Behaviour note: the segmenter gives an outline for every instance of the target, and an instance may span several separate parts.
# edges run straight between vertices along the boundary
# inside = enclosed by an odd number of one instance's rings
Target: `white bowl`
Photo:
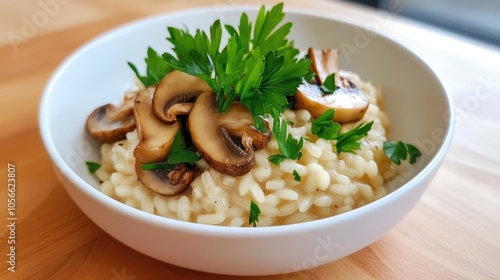
[[[46,148],[66,189],[78,206],[100,227],[118,240],[136,250],[165,262],[192,269],[222,274],[253,275],[275,274],[306,269],[327,263],[351,254],[375,241],[396,225],[412,208],[423,194],[444,158],[452,137],[452,124],[450,102],[440,82],[427,65],[405,48],[387,36],[366,30],[355,24],[328,14],[284,9],[288,12],[285,20],[293,22],[291,37],[301,50],[313,45],[317,48],[341,48],[340,62],[341,68],[359,73],[363,79],[375,81],[383,88],[387,111],[392,120],[392,129],[388,138],[416,144],[423,153],[419,163],[408,168],[393,182],[397,189],[381,199],[362,207],[340,215],[315,221],[283,226],[248,228],[236,228],[189,223],[157,216],[132,208],[105,195],[97,189],[98,181],[87,170],[85,161],[99,159],[96,143],[85,133],[84,124],[90,112],[102,104],[119,101],[126,90],[134,87],[134,75],[125,62],[132,61],[143,70],[145,66],[143,61],[148,45],[161,52],[169,48],[166,38],[166,26],[188,27],[190,31],[199,28],[206,29],[219,17],[224,23],[237,24],[242,11],[247,11],[251,20],[255,18],[258,7],[235,7],[222,11],[212,7],[158,16],[134,22],[115,29],[93,40],[77,50],[61,64],[46,86],[40,105],[40,130]],[[359,42],[360,31],[369,39],[368,44]]]

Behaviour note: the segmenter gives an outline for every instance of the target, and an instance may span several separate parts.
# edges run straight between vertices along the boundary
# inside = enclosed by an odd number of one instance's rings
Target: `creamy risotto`
[[[255,164],[251,171],[242,176],[236,177],[223,174],[212,168],[202,159],[195,163],[202,173],[191,183],[191,188],[175,196],[165,196],[152,191],[141,184],[136,174],[134,150],[139,142],[137,131],[128,132],[125,140],[101,145],[101,167],[95,173],[101,181],[100,190],[107,195],[130,206],[158,215],[179,220],[206,224],[232,226],[249,226],[249,206],[252,199],[259,207],[261,212],[257,226],[265,226],[290,224],[314,220],[339,214],[357,208],[380,198],[388,193],[383,184],[397,173],[398,168],[384,153],[382,146],[386,138],[386,132],[389,127],[389,121],[382,108],[382,92],[369,82],[364,82],[354,73],[342,72],[342,76],[349,78],[356,86],[365,92],[369,102],[368,108],[362,119],[357,122],[342,124],[342,131],[348,131],[360,123],[373,121],[373,125],[367,136],[361,140],[361,149],[355,153],[336,153],[332,146],[332,141],[322,139],[311,133],[311,123],[313,119],[308,110],[287,110],[281,115],[292,124],[287,131],[296,138],[305,138],[301,158],[297,161],[288,159],[277,165],[269,162],[268,156],[279,153],[278,145],[274,136],[264,149],[255,151]],[[300,180],[296,180],[297,174]]]

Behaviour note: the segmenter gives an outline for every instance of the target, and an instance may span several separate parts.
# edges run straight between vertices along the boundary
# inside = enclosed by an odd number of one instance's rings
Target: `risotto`
[[[397,174],[399,168],[385,155],[382,147],[389,127],[389,120],[383,110],[382,91],[371,83],[362,81],[357,74],[342,72],[343,76],[348,78],[367,95],[369,106],[362,119],[357,122],[342,124],[341,131],[348,131],[360,123],[373,122],[371,129],[365,137],[361,139],[361,149],[355,153],[343,153],[337,154],[332,146],[332,141],[322,139],[311,133],[311,123],[314,119],[308,110],[287,110],[281,115],[291,124],[287,131],[295,138],[304,137],[302,155],[298,161],[287,159],[277,165],[270,162],[268,157],[279,152],[278,144],[274,136],[264,149],[255,151],[255,164],[249,172],[241,176],[225,175],[210,167],[203,158],[195,163],[201,172],[186,191],[174,196],[165,196],[152,191],[141,184],[136,174],[134,151],[139,142],[137,130],[125,134],[127,139],[101,145],[101,166],[95,173],[101,182],[100,190],[107,195],[130,206],[161,216],[179,220],[204,224],[231,226],[248,226],[249,206],[252,200],[259,206],[260,212],[258,226],[266,226],[298,223],[333,216],[362,206],[383,197],[388,191],[384,185],[386,181]]]

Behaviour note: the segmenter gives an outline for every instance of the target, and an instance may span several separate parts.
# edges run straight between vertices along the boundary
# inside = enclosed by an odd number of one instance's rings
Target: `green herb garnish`
[[[192,148],[187,146],[183,140],[182,131],[183,130],[179,129],[175,136],[169,153],[168,158],[165,162],[151,163],[142,164],[141,169],[145,170],[149,170],[160,169],[170,170],[174,169],[176,164],[182,163],[186,163],[193,164],[202,158]]]
[[[355,151],[361,149],[361,145],[359,141],[360,140],[367,135],[374,121],[367,123],[362,123],[357,126],[349,131],[345,133],[339,135],[336,139],[337,140],[335,144],[338,155],[343,152],[355,153]]]
[[[294,180],[298,182],[301,182],[301,177],[297,171],[298,170],[293,170]]]
[[[321,138],[328,140],[336,140],[335,145],[337,153],[346,152],[353,153],[361,148],[360,140],[367,135],[374,121],[367,123],[362,123],[345,133],[340,133],[341,125],[338,123],[333,121],[334,115],[334,109],[329,109],[319,117],[312,122],[311,127],[311,132]]]
[[[269,114],[273,115],[275,109],[279,115],[290,105],[286,97],[295,95],[297,86],[302,83],[302,78],[313,77],[310,68],[310,60],[295,58],[299,53],[298,49],[294,48],[293,43],[287,39],[292,23],[280,24],[284,17],[283,8],[283,2],[266,11],[263,5],[260,10],[253,27],[246,14],[242,14],[237,28],[229,25],[223,26],[228,34],[227,44],[220,50],[223,28],[218,19],[210,28],[209,33],[199,30],[193,35],[185,31],[174,28],[167,28],[170,36],[166,39],[174,45],[173,54],[166,53],[162,56],[168,64],[179,70],[203,79],[216,93],[219,113],[226,111],[233,102],[238,100],[249,108],[253,116],[256,128],[262,131],[265,129],[261,116]]]
[[[86,164],[88,169],[91,174],[94,174],[101,166],[101,164],[96,162],[86,161]]]
[[[170,152],[168,158],[168,162],[172,164],[185,163],[194,163],[201,159],[201,156],[196,153],[192,148],[188,147],[183,140],[182,131],[183,130],[179,129],[174,138]]]
[[[141,167],[142,170],[153,170],[157,169],[172,170],[175,168],[175,165],[168,162],[159,162],[157,163],[150,163],[142,164]]]
[[[252,227],[256,227],[256,222],[260,221],[258,217],[261,212],[259,207],[257,204],[256,205],[252,199],[250,203],[249,223],[250,224],[254,226]]]
[[[327,76],[320,88],[325,94],[330,94],[334,93],[337,88],[336,84],[335,83],[335,73],[332,74]]]
[[[361,148],[360,140],[367,135],[374,121],[367,123],[361,123],[353,129],[343,134],[340,133],[341,125],[333,121],[334,115],[334,110],[331,109],[326,111],[319,117],[312,122],[311,128],[311,132],[321,138],[328,140],[336,140],[335,146],[337,150],[337,154],[344,152],[354,153]],[[384,151],[385,153],[395,164],[400,165],[400,161],[406,159],[409,155],[409,161],[411,164],[415,163],[417,157],[421,155],[420,151],[415,146],[399,141],[395,142],[385,141],[383,145]]]
[[[296,140],[293,136],[287,133],[287,124],[286,120],[278,118],[274,118],[273,121],[273,133],[278,143],[281,154],[277,154],[269,156],[269,161],[277,165],[278,165],[284,160],[288,158],[294,160],[298,160],[302,155],[301,150],[303,146],[303,139],[301,136],[300,140]]]
[[[417,158],[421,156],[421,152],[414,146],[410,144],[399,141],[395,142],[389,141],[384,141],[383,147],[385,154],[396,164],[400,166],[401,160],[406,160],[407,157],[409,157],[409,163],[411,164],[415,163]]]
[[[157,54],[155,50],[149,47],[147,51],[147,57],[145,60],[147,66],[146,75],[142,76],[137,69],[135,65],[130,62],[128,64],[132,70],[133,70],[137,77],[142,83],[146,87],[154,84],[158,84],[164,76],[173,70],[161,56]]]
[[[334,115],[334,109],[329,109],[319,117],[311,122],[311,133],[317,135],[317,136],[326,140],[332,140],[336,138],[339,134],[341,127],[339,123],[333,121]]]

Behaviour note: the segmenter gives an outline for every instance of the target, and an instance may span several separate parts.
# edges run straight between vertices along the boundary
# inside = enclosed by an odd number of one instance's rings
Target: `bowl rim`
[[[405,44],[395,37],[381,30],[370,32],[376,32],[377,36],[399,47],[410,57],[433,76],[444,95],[448,113],[446,121],[447,125],[442,141],[435,153],[416,175],[405,183],[385,196],[368,204],[341,214],[316,220],[293,224],[256,227],[236,227],[202,224],[177,220],[146,212],[127,205],[108,196],[89,184],[74,172],[58,152],[53,141],[50,131],[49,114],[50,100],[53,89],[65,71],[77,58],[88,50],[94,48],[107,41],[136,29],[140,29],[145,25],[154,24],[167,17],[209,12],[215,7],[208,5],[194,8],[182,9],[156,15],[143,17],[114,27],[89,40],[71,52],[57,67],[49,79],[43,91],[39,107],[39,129],[43,143],[52,161],[53,166],[69,179],[72,184],[90,198],[123,215],[165,228],[173,228],[177,230],[197,234],[239,237],[254,237],[274,235],[279,235],[285,232],[297,232],[313,230],[317,228],[330,227],[368,214],[390,202],[396,200],[410,189],[415,187],[426,175],[440,166],[451,144],[455,123],[451,99],[439,78],[426,62],[409,49]],[[315,17],[350,25],[367,30],[360,21],[327,11],[320,11],[308,8],[285,7],[283,11],[287,14],[293,14],[298,16]],[[235,7],[227,8],[227,12],[239,12],[257,11],[262,5],[240,5]]]

